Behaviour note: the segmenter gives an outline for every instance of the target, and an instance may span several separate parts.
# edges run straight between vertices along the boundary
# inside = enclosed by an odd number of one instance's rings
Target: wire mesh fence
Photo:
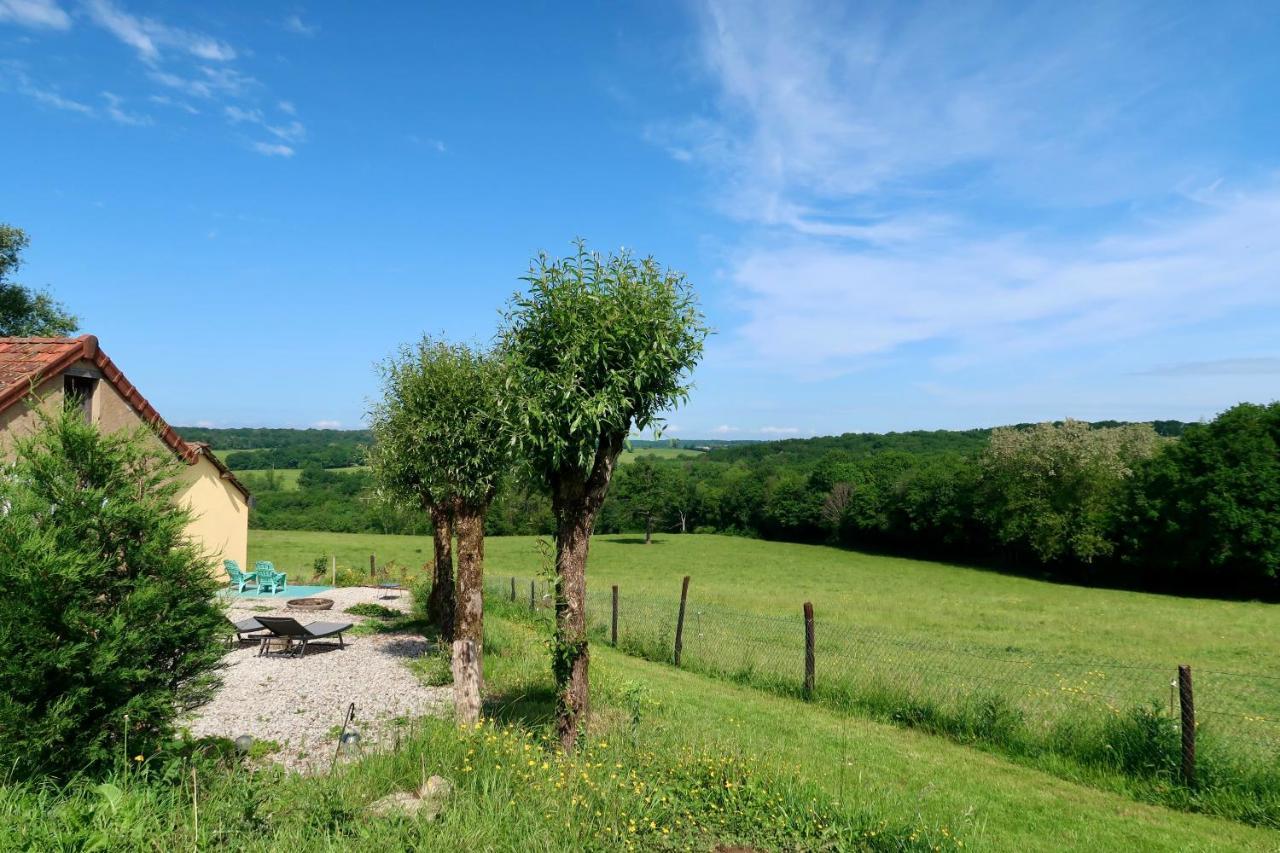
[[[852,618],[825,618],[819,601],[808,633],[802,601],[788,614],[747,613],[689,599],[680,625],[680,598],[631,595],[613,588],[588,588],[587,622],[593,640],[614,643],[622,652],[673,664],[680,633],[680,666],[710,675],[833,706],[864,711],[902,724],[939,730],[962,738],[995,741],[1026,751],[1052,751],[1122,763],[1131,759],[1115,752],[1138,735],[1160,743],[1176,769],[1180,753],[1207,745],[1218,766],[1275,768],[1280,760],[1280,677],[1195,667],[1195,661],[1150,661],[1070,657],[1008,645],[1000,647],[954,643],[935,636],[886,633],[858,626]],[[505,594],[549,616],[554,604],[554,587],[548,580],[504,579],[492,582],[490,594]],[[1194,675],[1194,697],[1188,684],[1179,689],[1178,667],[1189,664]],[[1193,699],[1194,725],[1183,727],[1183,714]],[[1131,760],[1159,760],[1143,754]]]

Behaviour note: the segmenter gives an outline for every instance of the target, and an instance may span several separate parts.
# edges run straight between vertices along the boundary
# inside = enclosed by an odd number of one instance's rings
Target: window
[[[69,402],[75,398],[82,409],[86,421],[91,419],[93,396],[98,379],[68,373],[64,375],[64,398]]]

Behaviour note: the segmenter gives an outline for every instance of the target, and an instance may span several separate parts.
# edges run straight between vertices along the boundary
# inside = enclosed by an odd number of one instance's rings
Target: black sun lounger
[[[256,640],[260,639],[262,635],[251,635],[255,632],[266,630],[265,626],[260,623],[257,619],[252,617],[238,621],[232,620],[228,616],[228,620],[234,627],[235,632],[239,641],[244,641],[245,639]]]
[[[298,641],[298,650],[293,653],[299,656],[305,654],[307,646],[310,641],[336,636],[340,647],[344,645],[342,634],[352,628],[352,623],[338,623],[314,622],[304,626],[292,617],[277,617],[261,616],[256,619],[263,627],[270,631],[272,636],[265,638],[259,653],[266,653],[269,639],[277,638]]]

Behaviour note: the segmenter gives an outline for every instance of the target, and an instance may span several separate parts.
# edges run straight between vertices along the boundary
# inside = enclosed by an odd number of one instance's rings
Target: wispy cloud
[[[256,125],[263,129],[280,140],[290,143],[296,143],[305,139],[306,133],[305,125],[295,119],[288,120],[278,123],[270,122],[259,109],[246,109],[233,105],[225,107],[225,113],[228,119],[234,124],[246,123]]]
[[[71,16],[54,0],[0,0],[0,21],[37,29],[68,30],[72,25]]]
[[[259,153],[267,156],[289,158],[295,155],[295,151],[290,145],[264,142],[253,142],[251,148]]]
[[[0,66],[0,87],[9,88],[47,107],[88,116],[96,116],[96,111],[90,104],[65,96],[58,89],[37,82],[27,74],[22,64],[15,62],[2,62]]]
[[[201,114],[199,110],[187,102],[175,99],[165,95],[153,95],[148,96],[148,100],[153,103],[166,106],[181,110],[191,115],[196,115]]]
[[[444,142],[440,139],[429,137],[423,137],[412,133],[408,138],[414,144],[423,146],[441,154],[446,153],[447,148]]]
[[[273,98],[279,112],[275,118],[266,114],[260,105],[269,100],[265,86],[234,64],[241,52],[223,39],[133,12],[115,0],[79,0],[79,10],[74,18],[55,0],[0,0],[0,20],[34,28],[65,31],[78,22],[87,22],[130,48],[141,62],[147,79],[172,94],[143,92],[134,96],[136,101],[166,106],[191,116],[202,112],[188,101],[208,102],[232,125],[253,124],[271,138],[249,143],[251,149],[270,156],[291,157],[308,135],[292,101]],[[119,88],[100,93],[103,103],[96,107],[82,97],[73,97],[52,86],[38,84],[23,73],[13,88],[46,106],[135,126],[155,124],[155,118],[125,107]],[[177,118],[172,112],[163,118]]]
[[[734,433],[741,431],[739,427],[724,424],[714,428],[712,432],[719,435]]]
[[[726,339],[750,363],[810,376],[846,371],[877,354],[927,346],[934,368],[945,369],[1042,350],[1080,348],[1147,335],[1261,306],[1280,306],[1280,245],[1267,236],[1280,230],[1280,175],[1227,183],[1167,139],[1212,117],[1213,97],[1186,97],[1214,85],[1188,71],[1197,39],[1166,37],[1187,27],[1155,28],[1132,10],[1106,7],[1083,17],[1066,6],[986,13],[969,6],[839,5],[718,2],[703,5],[700,52],[719,97],[710,113],[658,123],[647,131],[651,140],[712,175],[716,206],[748,227],[748,238],[727,251],[724,269],[745,319]]]
[[[342,425],[340,421],[336,420],[319,420],[312,423],[310,427],[317,429],[340,429]]]
[[[313,36],[319,32],[320,26],[309,23],[303,20],[299,14],[295,13],[287,16],[283,19],[281,25],[286,31],[303,36]]]
[[[1280,375],[1280,357],[1253,357],[1249,358],[1229,358],[1187,362],[1156,367],[1146,371],[1142,371],[1140,375],[1151,376],[1181,377],[1186,376],[1238,376],[1261,375]]]
[[[212,37],[168,25],[155,19],[133,15],[108,0],[84,0],[83,6],[90,20],[136,51],[141,58],[150,62],[158,61],[165,50],[183,53],[204,61],[228,61],[236,58],[236,51],[228,44]]]
[[[120,124],[136,126],[143,126],[152,124],[153,120],[149,116],[128,112],[123,107],[124,99],[110,91],[103,91],[102,96],[106,102],[105,111],[108,117]]]
[[[759,429],[759,433],[773,435],[794,435],[800,432],[799,428],[793,427],[763,426]]]

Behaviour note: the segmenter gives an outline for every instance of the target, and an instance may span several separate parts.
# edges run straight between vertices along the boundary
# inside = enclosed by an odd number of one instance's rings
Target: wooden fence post
[[[803,693],[806,700],[811,699],[814,690],[815,676],[815,630],[813,606],[811,602],[805,602],[803,606],[805,641],[805,654],[804,659],[805,669]]]
[[[512,575],[510,583],[510,598],[513,603],[516,599],[516,579]]]
[[[684,576],[682,583],[682,587],[676,631],[674,653],[674,665],[679,667],[681,663],[682,649],[683,643],[682,638],[686,607],[687,593],[690,580],[690,576]]]
[[[370,558],[370,579],[373,580],[376,576],[376,562],[375,555],[371,553]]]
[[[1196,742],[1195,717],[1191,669],[1189,665],[1180,665],[1178,669],[1178,680],[1181,716],[1182,775],[1185,785],[1195,785]]]
[[[530,608],[532,612],[536,610],[536,580],[530,580]]]
[[[611,642],[614,647],[617,647],[618,637],[618,619],[619,589],[618,585],[612,585],[612,608],[611,631]]]

